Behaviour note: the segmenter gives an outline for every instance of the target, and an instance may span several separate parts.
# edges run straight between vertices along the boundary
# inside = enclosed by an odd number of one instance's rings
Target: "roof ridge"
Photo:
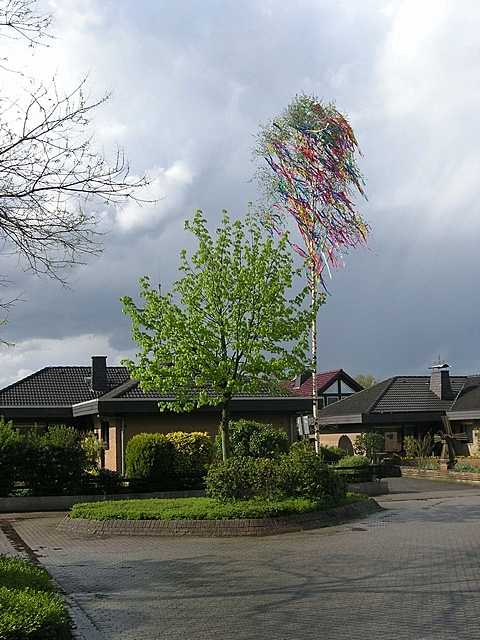
[[[367,408],[366,413],[370,413],[380,401],[386,393],[391,387],[395,381],[399,376],[392,376],[389,380],[388,378],[383,382],[389,381],[388,383],[380,394]]]
[[[137,386],[139,381],[130,378],[129,379],[117,386],[112,389],[98,398],[99,399],[110,399],[117,398],[121,394]]]

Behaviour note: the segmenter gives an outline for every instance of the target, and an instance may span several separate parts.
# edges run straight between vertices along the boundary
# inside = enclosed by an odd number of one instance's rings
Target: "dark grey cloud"
[[[480,163],[476,151],[480,129],[476,115],[480,102],[476,81],[480,61],[475,28],[480,12],[477,3],[464,0],[462,13],[455,10],[455,3],[314,0],[288,1],[127,2],[61,0],[50,4],[55,12],[58,37],[51,51],[38,52],[27,61],[38,71],[57,69],[65,84],[89,70],[92,93],[111,88],[114,97],[96,118],[95,126],[99,142],[107,148],[117,142],[125,146],[135,171],[149,170],[156,179],[154,193],[164,195],[156,209],[105,214],[104,228],[108,230],[103,255],[71,273],[72,290],[16,272],[15,280],[27,301],[13,310],[5,337],[18,343],[21,357],[6,356],[8,376],[35,367],[55,346],[55,359],[69,362],[86,345],[110,348],[114,359],[131,349],[128,323],[121,313],[118,297],[136,292],[138,278],[145,273],[166,286],[176,276],[178,250],[192,241],[183,231],[183,220],[201,207],[214,225],[224,207],[239,216],[256,196],[251,155],[258,126],[283,109],[296,92],[307,91],[333,101],[350,116],[364,153],[361,164],[368,181],[369,202],[361,205],[373,229],[369,248],[346,257],[346,267],[334,275],[327,304],[320,310],[320,368],[343,367],[352,372],[371,372],[380,377],[399,372],[422,372],[440,352],[461,373],[480,369],[474,286],[478,216],[476,185]]]

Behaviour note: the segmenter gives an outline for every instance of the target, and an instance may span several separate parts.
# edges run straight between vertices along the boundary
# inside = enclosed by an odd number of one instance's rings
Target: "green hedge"
[[[337,476],[333,470],[323,463],[322,459],[317,455],[311,446],[299,443],[287,454],[275,459],[242,457],[233,457],[224,462],[216,463],[210,467],[206,479],[207,494],[217,500],[224,501],[249,499],[256,496],[268,499],[278,499],[284,497],[301,497],[337,501],[345,496],[345,484],[342,478]]]
[[[230,449],[230,456],[241,457],[264,458],[275,458],[287,452],[289,448],[289,439],[286,432],[272,425],[251,420],[242,419],[230,423],[229,431]],[[220,434],[216,437],[215,444],[216,459],[221,459],[221,437]]]
[[[8,558],[0,555],[0,640],[68,640],[72,639],[71,630],[71,622],[62,599],[59,595],[55,593],[49,577],[46,571],[18,558]]]
[[[86,464],[86,457],[81,445],[80,434],[76,429],[62,425],[49,427],[46,432],[33,431],[27,432],[16,432],[12,424],[0,420],[0,495],[6,496],[11,492],[16,481],[23,482],[27,491],[34,495],[53,495],[77,492],[82,487]]]
[[[206,469],[212,458],[212,444],[210,436],[206,433],[196,432],[174,432],[169,434],[147,433],[136,435],[128,442],[126,450],[126,474],[134,490],[171,490],[191,488],[200,486],[206,473]]]
[[[14,430],[12,422],[5,422],[2,417],[0,420],[0,496],[8,496],[14,486],[18,465],[21,458],[20,445],[21,447],[21,438],[18,433]]]
[[[363,456],[356,455],[352,456],[346,456],[337,462],[335,466],[337,474],[342,476],[347,483],[355,483],[371,481],[373,478],[373,469],[370,464],[368,459]],[[344,468],[346,467],[352,467],[350,468]]]
[[[81,445],[81,435],[75,428],[62,425],[49,427],[45,433],[31,432],[23,436],[22,449],[22,458],[17,475],[18,479],[23,480],[33,495],[51,495],[74,494],[81,490],[87,464],[85,452]]]

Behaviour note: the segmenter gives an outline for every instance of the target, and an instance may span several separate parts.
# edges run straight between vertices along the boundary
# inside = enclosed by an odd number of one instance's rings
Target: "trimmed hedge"
[[[333,470],[326,465],[309,444],[299,443],[299,446],[292,447],[289,453],[277,459],[242,457],[233,457],[224,462],[218,463],[211,466],[206,477],[207,495],[220,501],[240,500],[249,499],[256,496],[268,499],[277,499],[287,497],[302,497],[316,499],[327,499],[335,502],[345,496],[345,481],[337,476]]]
[[[251,420],[242,419],[230,423],[229,431],[230,449],[230,456],[235,457],[270,458],[276,458],[287,452],[289,448],[289,439],[287,433],[272,425]],[[216,436],[215,445],[216,459],[221,459],[221,434]]]
[[[139,434],[129,440],[126,450],[126,474],[131,486],[135,490],[156,490],[156,491],[191,488],[200,486],[212,457],[212,444],[209,434],[200,432],[175,432],[167,434],[149,433]]]
[[[87,464],[85,452],[82,447],[80,434],[75,428],[62,425],[48,427],[47,431],[43,433],[33,432],[27,433],[23,438],[21,462],[17,471],[18,479],[23,480],[33,495],[52,495],[73,494],[81,490],[86,466]]]
[[[373,478],[373,470],[367,458],[363,456],[353,455],[355,456],[346,456],[339,461],[335,466],[338,475],[340,475],[349,483],[355,483],[371,481]],[[353,467],[351,468],[343,468],[345,467]]]
[[[14,486],[18,463],[20,459],[20,452],[21,438],[19,434],[14,430],[12,422],[5,422],[3,418],[0,419],[0,496],[8,496]]]
[[[71,640],[71,622],[63,601],[59,595],[55,593],[49,577],[45,570],[19,558],[8,558],[0,555],[0,639],[5,640]]]

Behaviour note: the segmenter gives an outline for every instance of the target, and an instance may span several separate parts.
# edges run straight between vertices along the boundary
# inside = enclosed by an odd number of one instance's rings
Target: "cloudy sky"
[[[110,365],[133,353],[128,321],[122,314],[118,296],[137,293],[137,278],[146,273],[166,287],[175,275],[179,248],[191,243],[183,231],[183,220],[201,207],[213,225],[224,207],[239,216],[256,196],[250,155],[258,125],[280,112],[297,92],[307,92],[332,101],[349,116],[363,151],[361,167],[367,179],[369,201],[361,207],[373,230],[368,249],[349,255],[346,267],[333,275],[330,298],[320,313],[320,369],[343,368],[352,373],[372,373],[379,378],[398,373],[423,373],[440,353],[458,374],[480,371],[479,326],[475,275],[479,258],[480,88],[480,6],[476,0],[207,0],[53,0],[44,3],[54,15],[55,39],[48,49],[27,50],[18,60],[37,78],[50,78],[55,72],[66,89],[88,73],[91,96],[112,92],[112,100],[97,113],[94,124],[98,144],[108,150],[119,144],[126,149],[134,172],[148,171],[153,179],[151,195],[161,198],[155,208],[128,206],[109,215],[104,254],[70,274],[71,290],[16,270],[12,291],[24,299],[10,313],[8,325],[2,328],[3,337],[16,345],[1,347],[0,384],[5,384],[48,364],[88,364],[91,354],[108,354]]]

